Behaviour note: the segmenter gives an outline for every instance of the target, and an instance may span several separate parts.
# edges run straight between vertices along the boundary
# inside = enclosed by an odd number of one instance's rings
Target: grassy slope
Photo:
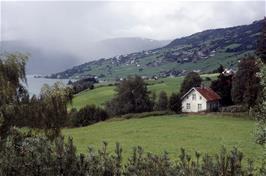
[[[106,101],[111,99],[115,93],[114,90],[115,86],[106,86],[102,85],[102,86],[93,90],[87,90],[80,93],[76,95],[75,96],[73,100],[72,105],[71,107],[80,108],[88,104],[94,104],[99,106],[104,104]],[[176,77],[174,78],[165,78],[154,81],[146,81],[151,85],[148,85],[148,89],[152,92],[154,92],[158,94],[161,90],[163,90],[168,93],[169,96],[172,92],[178,92],[180,88],[180,86],[183,80],[183,77]],[[211,74],[207,75],[202,75],[202,79],[208,76],[213,79],[218,75],[215,74]]]
[[[147,153],[147,151],[159,154],[166,150],[169,152],[171,158],[178,156],[181,147],[185,147],[193,155],[195,150],[202,152],[208,152],[211,154],[218,153],[222,145],[223,145],[230,149],[235,146],[245,153],[247,158],[258,159],[261,155],[262,150],[259,145],[255,144],[252,133],[254,129],[254,121],[241,119],[237,118],[206,115],[183,115],[181,116],[175,115],[170,116],[148,117],[148,118],[101,122],[91,126],[81,128],[67,129],[62,130],[65,136],[72,136],[79,152],[86,152],[89,146],[99,147],[102,145],[102,141],[108,141],[110,151],[114,151],[115,143],[118,142],[122,144],[124,155],[126,159],[131,153],[134,146],[139,145],[143,147]]]

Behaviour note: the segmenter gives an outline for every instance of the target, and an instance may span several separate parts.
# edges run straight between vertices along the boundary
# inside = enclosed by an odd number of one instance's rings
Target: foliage
[[[70,85],[72,86],[73,92],[75,94],[76,94],[84,90],[88,89],[92,90],[90,89],[94,89],[94,83],[97,83],[97,80],[94,78],[85,78],[74,82],[70,81],[69,84]]]
[[[154,106],[156,106],[155,109],[159,111],[164,111],[168,109],[168,99],[167,95],[165,91],[161,91],[159,95],[157,104]]]
[[[220,66],[211,72],[213,73],[217,73],[221,74],[224,70],[224,67],[221,63]]]
[[[231,105],[233,104],[231,94],[232,85],[232,81],[233,75],[225,75],[222,73],[220,73],[217,80],[212,81],[211,86],[210,86],[216,93],[220,95],[221,99],[221,104],[225,106]]]
[[[258,121],[256,136],[257,136],[257,140],[256,142],[263,145],[266,145],[266,65],[263,65],[261,69],[260,75],[261,79],[261,85],[263,89],[262,90],[260,96],[259,103],[256,108],[256,117]]]
[[[187,74],[183,81],[181,85],[180,91],[181,95],[183,95],[189,91],[192,87],[197,87],[201,86],[202,79],[201,78],[199,74],[195,72],[191,72]]]
[[[232,87],[232,99],[234,103],[239,104],[244,104],[248,106],[249,107],[253,107],[256,103],[257,98],[260,90],[261,89],[260,84],[260,79],[257,75],[257,72],[259,72],[259,64],[258,59],[257,59],[253,56],[250,55],[245,58],[241,60],[238,66],[238,70],[233,78]]]
[[[207,154],[202,154],[196,151],[194,157],[188,154],[185,149],[181,149],[181,153],[178,158],[177,162],[171,161],[166,151],[162,155],[157,155],[149,153],[145,153],[143,147],[135,147],[129,159],[124,163],[122,162],[123,154],[121,145],[117,143],[113,153],[108,152],[108,145],[104,141],[102,148],[98,150],[90,148],[86,154],[81,154],[77,155],[73,140],[69,138],[65,145],[62,137],[58,138],[53,142],[51,142],[45,138],[28,135],[25,136],[18,133],[13,133],[8,139],[0,153],[0,175],[26,175],[30,176],[37,175],[63,175],[67,176],[74,175],[87,175],[110,176],[129,176],[136,175],[140,176],[165,175],[173,175],[180,176],[189,175],[194,176],[217,175],[225,175],[229,176],[240,175],[246,176],[256,174],[253,162],[249,160],[247,168],[243,166],[243,153],[235,148],[228,153],[224,147],[214,157]],[[266,174],[262,172],[259,174]]]
[[[0,143],[6,138],[9,133],[10,129],[14,124],[19,115],[17,112],[19,111],[20,105],[24,100],[28,98],[28,94],[26,90],[21,83],[26,83],[26,77],[25,68],[26,62],[29,56],[18,53],[13,54],[7,54],[0,57]]]
[[[260,59],[261,57],[262,62],[266,64],[266,17],[264,17],[263,22],[261,33],[260,37],[258,41],[256,52],[256,54]]]
[[[172,115],[173,113],[169,111],[151,111],[151,112],[135,113],[126,114],[121,116],[121,118],[129,119],[134,118],[143,118],[153,116],[153,117],[157,116],[168,115]]]
[[[121,115],[129,113],[135,113],[151,111],[152,109],[152,103],[150,99],[146,84],[142,78],[138,76],[134,76],[136,77],[129,77],[125,80],[121,81],[119,85],[117,85],[116,90],[117,94],[116,95],[111,101],[107,102],[106,107],[107,112],[112,116],[115,115]]]
[[[47,85],[47,84],[42,87],[41,92],[37,100],[37,102],[39,102],[35,108],[31,107],[32,111],[37,111],[37,116],[39,116],[34,118],[38,119],[39,117],[39,124],[40,124],[39,128],[44,129],[45,133],[49,138],[53,140],[54,138],[60,134],[60,128],[64,126],[67,120],[67,104],[71,101],[73,96],[72,91],[70,88],[65,87],[62,83],[58,82],[51,86]]]
[[[44,130],[46,135],[51,139],[53,139],[60,134],[60,129],[66,121],[67,113],[67,105],[72,99],[73,95],[71,89],[59,83],[57,83],[52,86],[44,85],[39,96],[38,97],[34,96],[30,98],[26,89],[22,85],[23,82],[26,83],[25,67],[28,56],[18,53],[13,54],[8,54],[0,58],[0,125],[0,129],[1,139],[3,140],[7,137],[12,126],[24,126],[42,129]]]
[[[108,117],[108,115],[104,109],[97,107],[96,107],[93,105],[88,105],[82,108],[78,111],[74,109],[71,110],[69,114],[70,119],[68,120],[72,121],[68,124],[71,126],[79,127],[80,126],[85,126],[93,124],[97,122],[106,120]]]
[[[182,102],[180,94],[172,93],[172,94],[169,99],[169,108],[170,110],[175,112],[176,113],[181,113],[182,111]]]

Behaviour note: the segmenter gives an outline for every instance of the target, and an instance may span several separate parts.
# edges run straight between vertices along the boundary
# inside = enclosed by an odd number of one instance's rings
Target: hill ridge
[[[190,71],[194,71],[202,73],[210,72],[215,69],[221,64],[229,68],[236,68],[239,59],[240,59],[245,55],[254,53],[262,25],[262,20],[257,20],[250,24],[246,25],[242,25],[225,28],[211,29],[196,33],[188,36],[175,39],[167,45],[163,47],[150,50],[145,50],[141,52],[136,52],[129,54],[108,58],[103,58],[99,60],[88,62],[74,67],[63,72],[50,75],[49,78],[71,78],[94,77],[104,80],[120,79],[129,75],[140,75],[144,77],[151,77],[155,76],[159,77],[176,76],[183,75]]]

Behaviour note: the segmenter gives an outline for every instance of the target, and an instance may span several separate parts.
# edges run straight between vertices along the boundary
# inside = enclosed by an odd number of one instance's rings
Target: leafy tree
[[[165,91],[161,91],[159,95],[159,100],[158,98],[157,106],[156,110],[163,111],[168,109],[168,99],[167,95]]]
[[[247,57],[241,60],[238,66],[238,70],[233,78],[232,87],[232,91],[231,93],[233,102],[239,104],[244,104],[248,106],[249,107],[253,107],[256,103],[256,99],[257,101],[258,94],[261,88],[260,83],[260,79],[257,75],[257,72],[259,72],[259,67],[258,60],[253,56],[247,56]]]
[[[264,145],[266,145],[266,65],[264,65],[261,69],[260,75],[261,79],[261,85],[263,89],[262,90],[260,94],[260,97],[259,102],[256,108],[256,117],[258,121],[257,130],[257,134],[256,132],[257,138],[257,143]]]
[[[169,99],[169,108],[170,110],[175,112],[177,113],[181,113],[182,109],[182,103],[180,94],[172,93],[172,94]]]
[[[106,107],[107,112],[111,115],[120,115],[130,113],[137,113],[151,111],[152,109],[152,103],[149,96],[149,92],[146,85],[144,81],[141,77],[137,76],[131,77],[131,76],[126,79],[122,81],[117,85],[116,90],[117,94],[116,95],[111,101],[107,102]]]
[[[210,87],[218,94],[221,96],[221,104],[224,105],[231,105],[233,104],[231,94],[232,85],[232,81],[233,75],[225,75],[221,73],[218,77],[218,79],[213,81],[212,82]]]
[[[26,77],[25,68],[26,62],[29,56],[18,53],[12,54],[7,54],[0,57],[0,142],[4,140],[8,135],[12,126],[14,126],[14,124],[18,115],[20,103],[28,96],[26,89],[23,87],[22,82],[26,83]]]
[[[151,105],[153,108],[153,110],[156,110],[157,106],[157,101],[156,103],[157,97],[157,96],[155,92],[156,91],[153,91],[150,98],[151,100],[152,105]]]
[[[59,82],[58,82],[51,86],[45,84],[41,90],[40,97],[40,107],[39,112],[41,119],[41,126],[45,131],[46,135],[52,140],[60,134],[60,128],[64,126],[67,121],[67,104],[70,103],[73,97],[72,90],[63,84]]]
[[[195,72],[191,72],[187,74],[184,79],[181,85],[181,87],[180,91],[181,95],[183,95],[193,87],[197,87],[201,86],[202,79],[201,78],[199,74]]]

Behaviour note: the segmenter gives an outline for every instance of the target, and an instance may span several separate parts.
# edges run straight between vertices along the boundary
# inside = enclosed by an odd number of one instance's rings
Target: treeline
[[[225,148],[221,148],[221,152],[212,156],[198,152],[193,155],[188,154],[184,149],[181,149],[180,154],[177,158],[170,158],[167,151],[160,155],[146,153],[142,147],[135,147],[128,159],[124,159],[121,145],[117,143],[114,152],[109,152],[107,143],[104,141],[102,148],[96,150],[90,147],[86,154],[77,154],[76,149],[72,139],[68,139],[66,143],[62,137],[57,138],[53,143],[46,138],[38,137],[29,134],[23,135],[14,129],[5,144],[0,151],[0,175],[23,175],[32,176],[41,175],[50,176],[54,175],[69,176],[77,175],[82,176],[170,176],[212,176],[216,175],[231,176],[240,176],[266,175],[266,168],[263,166],[254,167],[254,162],[250,160],[246,160],[243,154],[235,148],[227,152]],[[244,162],[248,163],[244,168]]]
[[[88,89],[92,90],[90,89],[94,89],[94,84],[99,82],[93,77],[88,77],[90,78],[85,78],[75,81],[73,81],[69,80],[68,85],[70,85],[72,89],[74,95],[75,94],[76,94],[84,90]]]

